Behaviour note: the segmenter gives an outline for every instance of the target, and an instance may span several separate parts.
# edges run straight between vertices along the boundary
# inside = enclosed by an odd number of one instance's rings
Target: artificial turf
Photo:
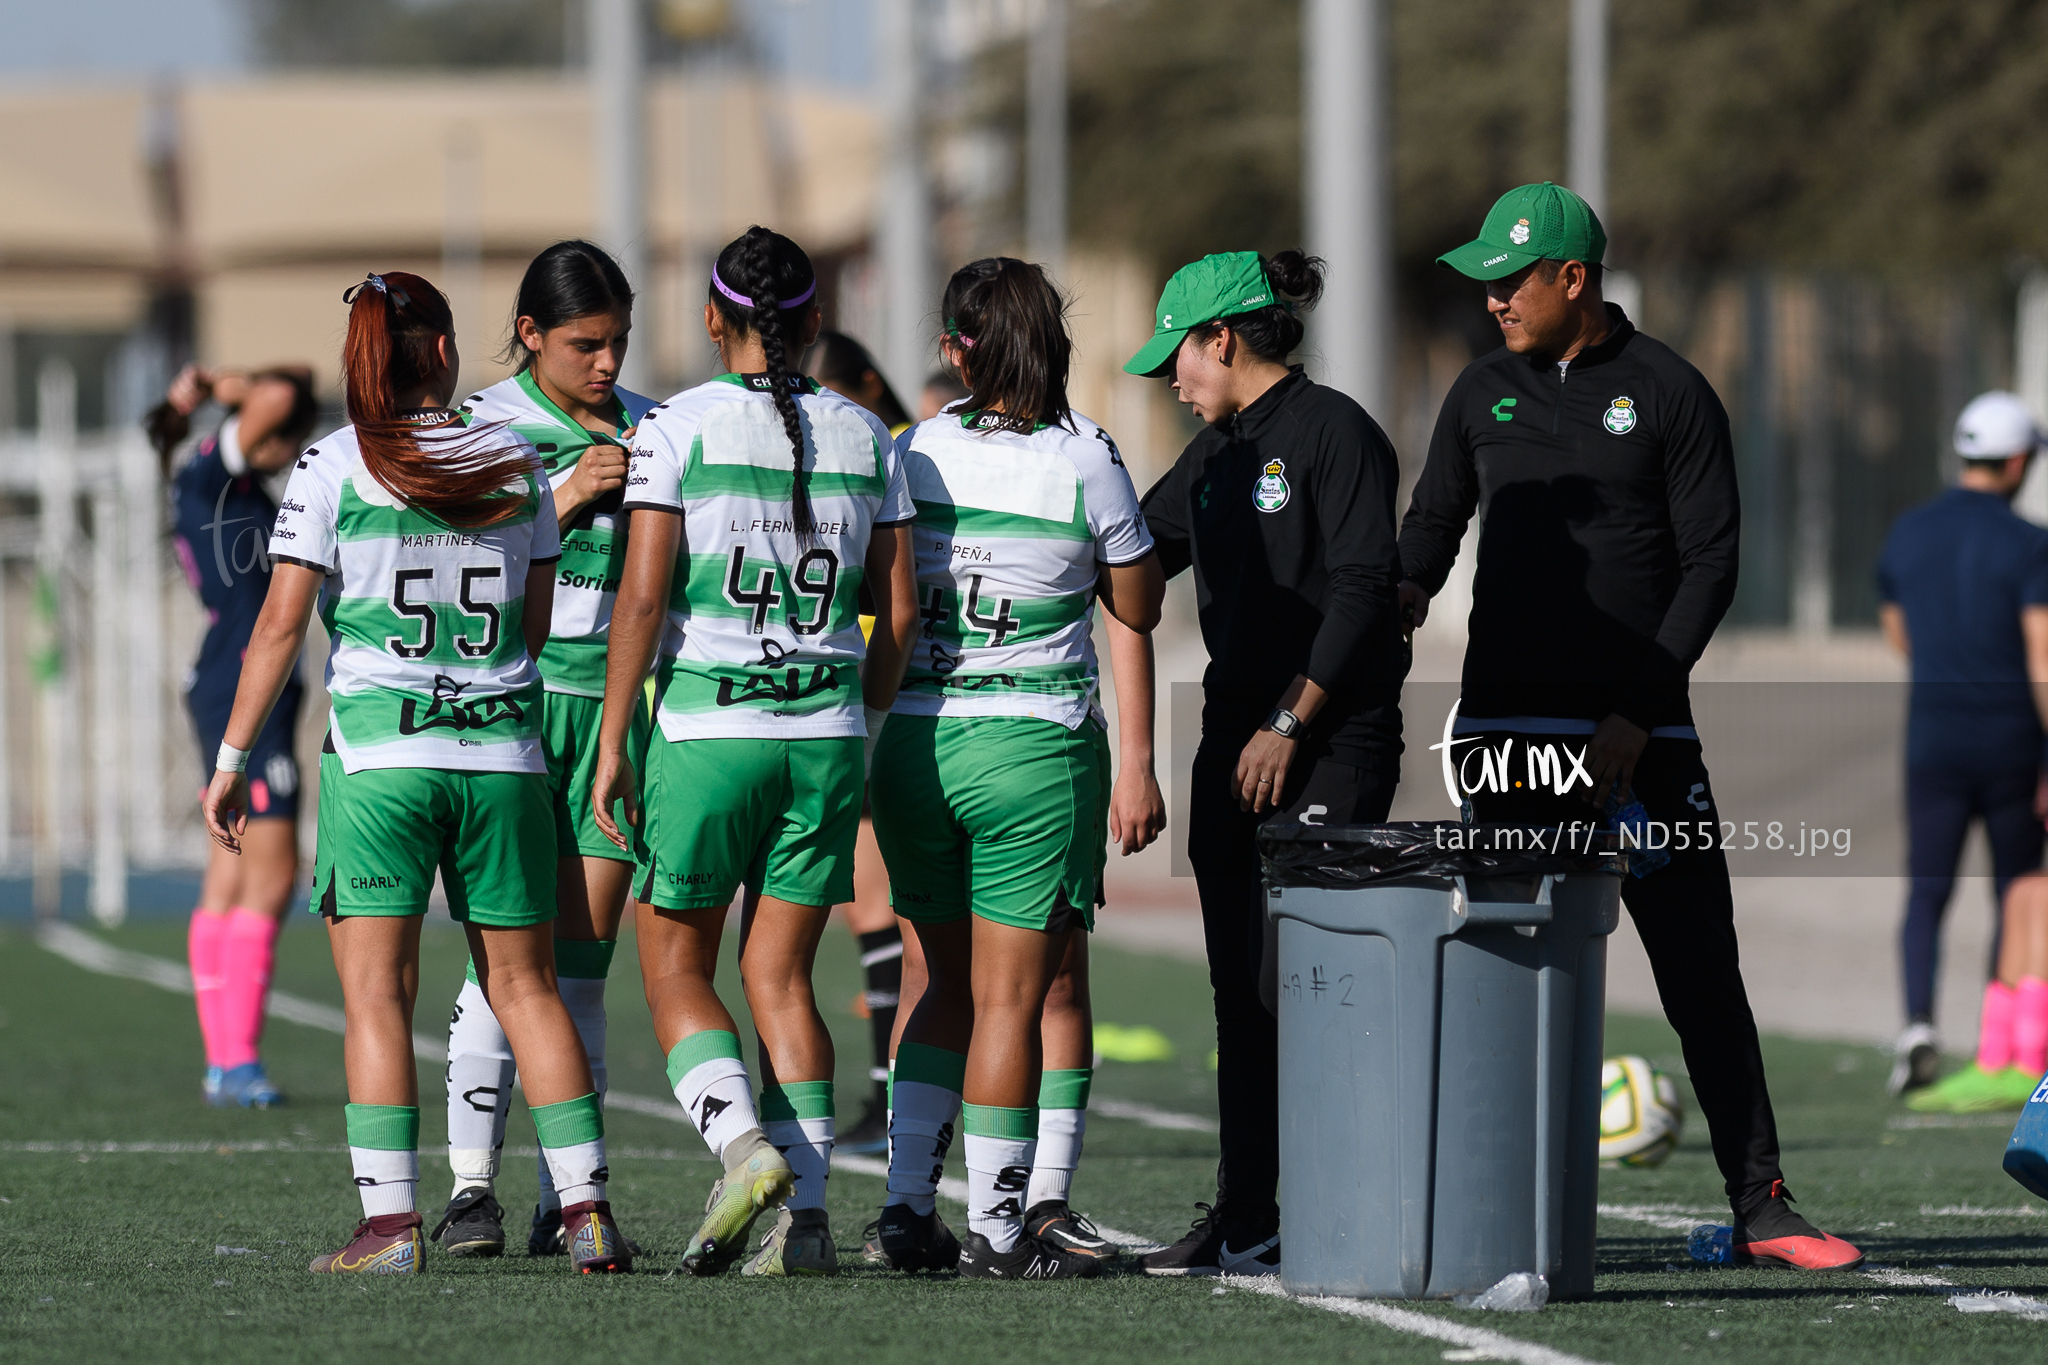
[[[198,1103],[198,1045],[188,996],[80,970],[9,928],[0,944],[0,1359],[360,1361],[392,1349],[432,1362],[541,1360],[586,1353],[617,1361],[853,1361],[947,1356],[984,1361],[1440,1361],[1447,1344],[1232,1287],[1122,1275],[1092,1283],[1015,1286],[896,1276],[861,1264],[859,1234],[881,1200],[879,1178],[835,1173],[829,1205],[846,1272],[836,1281],[695,1280],[670,1274],[715,1171],[686,1125],[613,1107],[607,1118],[615,1205],[624,1229],[653,1253],[633,1278],[575,1278],[560,1260],[455,1261],[430,1248],[424,1275],[401,1280],[310,1277],[304,1263],[344,1238],[358,1215],[343,1148],[340,1040],[316,1029],[273,1020],[265,1057],[292,1102],[275,1112],[211,1111]],[[1725,1215],[1703,1127],[1696,1120],[1665,1167],[1605,1173],[1600,1198],[1640,1218],[1603,1218],[1596,1298],[1523,1315],[1480,1314],[1437,1303],[1407,1307],[1597,1361],[2038,1361],[2048,1357],[2048,1321],[1958,1312],[1947,1296],[1987,1288],[2048,1299],[2048,1214],[1998,1170],[2004,1126],[1921,1127],[1881,1093],[1886,1057],[1867,1047],[1766,1039],[1789,1181],[1809,1217],[1865,1247],[1874,1263],[1950,1284],[1902,1286],[1864,1272],[1821,1276],[1692,1268],[1681,1231],[1638,1221]],[[1158,1027],[1177,1047],[1175,1060],[1101,1067],[1096,1096],[1214,1118],[1206,980],[1197,966],[1098,948],[1093,972],[1099,1019]],[[1214,1136],[1095,1116],[1075,1200],[1102,1224],[1168,1242],[1213,1188]],[[647,1022],[629,937],[613,970],[609,1066],[614,1092],[664,1097],[663,1064]],[[817,984],[839,1043],[841,1122],[851,1123],[866,1092],[866,1026],[850,1012],[860,981],[851,941],[836,928],[827,938]],[[418,1032],[437,1037],[461,979],[462,939],[444,925],[425,934]],[[281,940],[278,988],[338,1005],[322,933],[302,917]],[[439,1067],[423,1063],[423,1205],[432,1217],[446,1193]],[[515,1101],[502,1193],[516,1244],[534,1188],[531,1124]],[[1679,1069],[1675,1040],[1660,1021],[1613,1015],[1607,1045]],[[157,922],[106,936],[122,948],[180,960],[183,928]],[[92,1150],[110,1141],[176,1150]]]

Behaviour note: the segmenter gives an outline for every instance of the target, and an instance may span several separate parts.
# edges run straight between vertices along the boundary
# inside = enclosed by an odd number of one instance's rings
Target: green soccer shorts
[[[643,790],[643,849],[635,873],[639,902],[667,909],[722,908],[730,903],[742,882],[763,894],[801,905],[828,906],[853,900],[853,860],[861,809],[864,738],[854,736],[795,740],[724,738],[674,742],[658,736],[649,746]]]
[[[543,774],[470,772],[422,768],[367,769],[347,774],[338,754],[321,756],[316,863],[312,910],[330,918],[364,915],[401,916],[425,914],[436,870],[441,874],[452,918],[489,928],[523,927],[556,918],[556,865],[547,779]]]
[[[952,923],[972,913],[994,922],[1044,931],[1063,931],[1083,924],[1091,931],[1105,864],[1111,762],[1105,732],[1087,721],[1075,732],[1053,722],[1023,717],[924,717],[895,714],[888,720],[877,749],[870,787],[875,835],[888,868],[896,914],[918,923]]]
[[[596,825],[592,799],[603,703],[601,699],[547,691],[544,704],[542,737],[554,814],[558,858],[585,856],[632,862],[634,855],[617,847]],[[653,723],[645,704],[635,704],[625,743],[624,755],[644,781],[646,755]],[[622,834],[629,829],[623,800],[614,803],[613,815]]]

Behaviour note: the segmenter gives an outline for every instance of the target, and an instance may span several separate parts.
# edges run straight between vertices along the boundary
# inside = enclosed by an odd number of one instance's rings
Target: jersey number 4
[[[998,598],[994,615],[986,613],[982,593],[982,575],[976,574],[970,577],[969,593],[964,612],[964,621],[971,627],[988,633],[990,647],[1000,647],[1007,637],[1021,630],[1023,623],[1011,615],[1013,598]]]
[[[800,636],[819,634],[828,626],[840,568],[836,552],[825,548],[812,548],[799,559],[790,577],[789,586],[795,596],[816,599],[814,604],[801,604],[786,618],[791,631]],[[784,595],[776,590],[776,568],[765,565],[756,568],[754,584],[750,589],[743,581],[747,570],[745,546],[733,545],[725,587],[727,601],[750,612],[749,634],[763,634],[770,611],[784,601]]]
[[[408,587],[415,583],[431,583],[435,575],[431,568],[396,570],[389,604],[394,614],[419,620],[419,640],[410,643],[401,635],[387,636],[387,646],[396,657],[413,661],[431,654],[437,638],[438,618],[432,603],[408,601]],[[458,653],[467,659],[482,659],[497,649],[503,627],[498,603],[475,600],[474,591],[480,581],[501,579],[503,569],[498,566],[462,568],[457,602],[465,614],[482,618],[486,624],[481,640],[466,634],[457,635],[453,643]]]

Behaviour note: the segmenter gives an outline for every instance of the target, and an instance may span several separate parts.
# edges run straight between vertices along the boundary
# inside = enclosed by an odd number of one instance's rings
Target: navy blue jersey
[[[2043,736],[2028,680],[2021,616],[2026,607],[2048,605],[2048,532],[2023,520],[1997,494],[1954,488],[1901,516],[1891,532],[1877,571],[1882,600],[1903,608],[1911,651],[1913,686],[1908,725],[1908,765],[1982,772],[2035,766]]]
[[[223,729],[235,695],[242,659],[272,580],[267,540],[279,509],[238,454],[231,420],[220,433],[206,439],[171,478],[174,547],[187,577],[208,613],[210,623],[188,681],[188,699],[202,730]],[[296,668],[287,689],[296,691],[300,686]]]

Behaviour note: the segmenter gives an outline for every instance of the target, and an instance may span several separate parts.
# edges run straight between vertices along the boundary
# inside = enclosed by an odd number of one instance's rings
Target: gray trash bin
[[[1607,936],[1618,924],[1620,869],[1613,859],[1521,860],[1520,865],[1567,869],[1512,872],[1474,861],[1481,875],[1457,875],[1454,860],[1436,860],[1447,875],[1402,875],[1378,884],[1331,886],[1330,878],[1291,876],[1271,855],[1286,842],[1328,840],[1335,831],[1295,826],[1263,830],[1269,917],[1277,923],[1280,1134],[1283,1282],[1291,1292],[1391,1298],[1444,1298],[1483,1290],[1516,1271],[1546,1275],[1552,1298],[1587,1297],[1593,1288],[1599,1102]]]

